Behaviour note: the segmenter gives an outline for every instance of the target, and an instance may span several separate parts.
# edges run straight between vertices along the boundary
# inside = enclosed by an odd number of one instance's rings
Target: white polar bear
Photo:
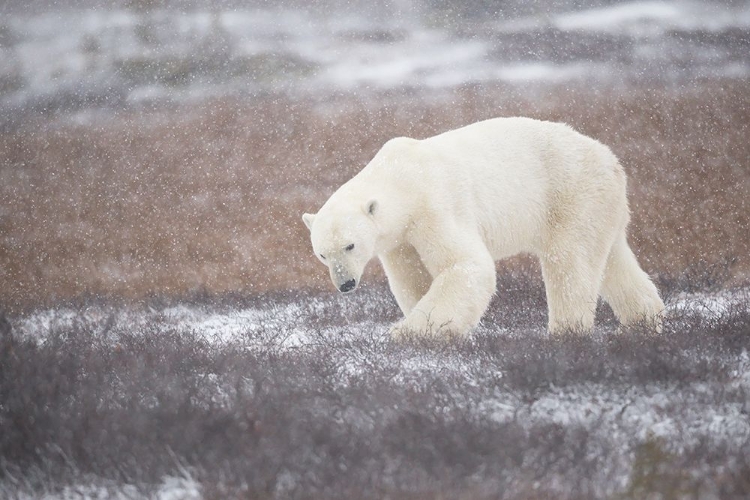
[[[465,335],[478,324],[496,290],[495,261],[526,251],[540,258],[548,303],[550,332],[589,330],[593,325],[598,296],[605,298],[623,325],[646,320],[658,329],[664,305],[652,281],[640,267],[626,240],[629,211],[626,195],[626,175],[611,149],[563,124],[523,118],[493,118],[422,140],[399,138],[388,141],[364,169],[335,192],[315,215],[303,214],[315,254],[329,268],[332,282],[343,293],[357,287],[366,264],[376,255],[381,260],[392,291],[406,318],[390,329],[394,337],[409,332]]]

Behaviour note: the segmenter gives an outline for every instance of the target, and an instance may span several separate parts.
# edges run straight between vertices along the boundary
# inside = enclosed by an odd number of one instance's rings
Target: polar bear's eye
[[[348,245],[345,248],[346,251],[350,251],[354,249],[354,245],[353,243]]]
[[[326,257],[324,255],[320,254],[319,256],[322,260],[326,260]]]

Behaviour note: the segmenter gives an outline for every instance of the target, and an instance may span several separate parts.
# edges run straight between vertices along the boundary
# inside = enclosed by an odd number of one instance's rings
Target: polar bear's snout
[[[356,281],[355,279],[351,279],[340,285],[339,289],[342,293],[346,293],[352,291],[356,286]]]
[[[351,292],[355,289],[359,281],[356,273],[350,271],[346,266],[339,264],[335,264],[330,267],[331,279],[336,289],[343,293]]]

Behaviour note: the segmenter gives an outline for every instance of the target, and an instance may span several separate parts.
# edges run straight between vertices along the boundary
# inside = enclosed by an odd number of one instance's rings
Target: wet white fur
[[[593,326],[597,298],[601,295],[610,305],[623,325],[645,320],[657,326],[664,306],[652,281],[640,267],[625,238],[629,214],[626,192],[626,174],[609,148],[563,124],[520,118],[500,118],[480,122],[423,140],[398,138],[388,141],[364,169],[335,192],[316,215],[304,214],[303,219],[310,229],[314,251],[328,266],[336,288],[353,278],[358,283],[367,262],[376,255],[382,263],[392,291],[405,317],[390,330],[395,337],[407,332],[465,334],[478,324],[496,290],[495,261],[523,252],[539,256],[549,305],[549,331],[588,330]]]

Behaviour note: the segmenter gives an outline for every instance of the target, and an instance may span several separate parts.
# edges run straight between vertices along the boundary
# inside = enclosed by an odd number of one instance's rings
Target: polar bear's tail
[[[642,270],[627,242],[624,230],[618,237],[609,254],[605,270],[601,291],[601,295],[610,305],[621,324],[626,325],[642,322],[650,323],[657,331],[661,331],[661,320],[664,309],[664,305],[655,286],[648,275]]]

